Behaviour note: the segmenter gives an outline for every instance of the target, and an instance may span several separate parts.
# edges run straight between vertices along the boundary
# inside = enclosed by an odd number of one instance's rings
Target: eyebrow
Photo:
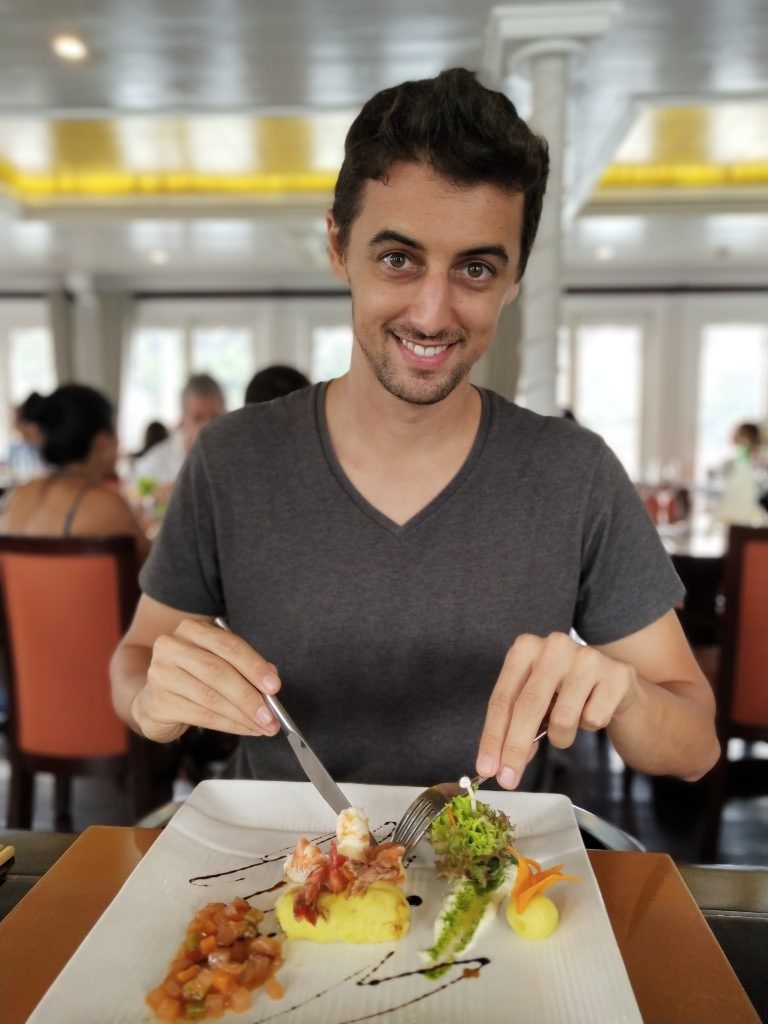
[[[417,241],[390,229],[383,229],[373,236],[368,245],[368,249],[373,249],[386,242],[393,242],[403,245],[421,252],[425,252],[425,247]],[[475,246],[457,253],[457,258],[476,258],[484,256],[494,256],[504,265],[510,264],[509,255],[504,246],[493,244]]]

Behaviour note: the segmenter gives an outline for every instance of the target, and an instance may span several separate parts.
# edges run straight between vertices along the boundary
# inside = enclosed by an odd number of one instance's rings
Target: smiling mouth
[[[394,337],[408,350],[420,358],[434,358],[440,355],[454,343],[446,344],[424,345],[415,343],[403,338],[393,332]]]

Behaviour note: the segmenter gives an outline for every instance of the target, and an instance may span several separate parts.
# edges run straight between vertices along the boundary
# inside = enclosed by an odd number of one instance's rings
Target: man
[[[178,428],[164,440],[154,446],[145,454],[136,460],[134,467],[134,476],[151,478],[161,485],[173,485],[201,429],[215,418],[225,411],[225,400],[220,386],[212,376],[204,373],[190,376],[182,391],[181,398],[181,418]]]
[[[277,691],[335,777],[344,780],[425,785],[476,771],[510,789],[516,787],[549,709],[549,741],[566,748],[580,729],[607,728],[622,757],[637,769],[696,779],[711,767],[718,754],[711,693],[685,642],[673,609],[682,590],[641,503],[616,459],[597,436],[563,419],[538,416],[470,385],[469,370],[491,343],[502,306],[514,300],[537,227],[547,172],[546,144],[531,133],[505,97],[482,88],[468,71],[456,69],[374,95],[351,127],[327,230],[332,270],[351,290],[355,344],[346,376],[222,418],[203,433],[181,477],[158,544],[141,578],[145,595],[113,663],[113,693],[118,712],[131,727],[158,741],[172,741],[193,724],[241,735],[232,773],[261,778],[303,777],[261,696]],[[225,613],[234,635],[211,623]],[[588,646],[568,638],[573,625]]]

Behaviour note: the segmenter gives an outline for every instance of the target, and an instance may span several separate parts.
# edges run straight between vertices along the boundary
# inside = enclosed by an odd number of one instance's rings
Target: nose
[[[451,296],[450,285],[445,276],[439,273],[425,274],[414,286],[409,312],[409,318],[413,326],[427,337],[434,337],[451,326]]]

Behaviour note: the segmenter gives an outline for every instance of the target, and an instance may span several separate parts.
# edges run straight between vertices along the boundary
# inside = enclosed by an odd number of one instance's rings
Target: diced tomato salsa
[[[280,941],[258,933],[258,925],[263,918],[263,912],[238,897],[230,903],[210,903],[200,910],[187,928],[185,939],[175,955],[162,984],[148,993],[146,1001],[158,1021],[167,1022],[214,1019],[222,1017],[227,1011],[242,1011],[250,1007],[253,989],[262,985],[273,999],[283,995],[282,987],[274,976],[282,962],[282,946]]]

